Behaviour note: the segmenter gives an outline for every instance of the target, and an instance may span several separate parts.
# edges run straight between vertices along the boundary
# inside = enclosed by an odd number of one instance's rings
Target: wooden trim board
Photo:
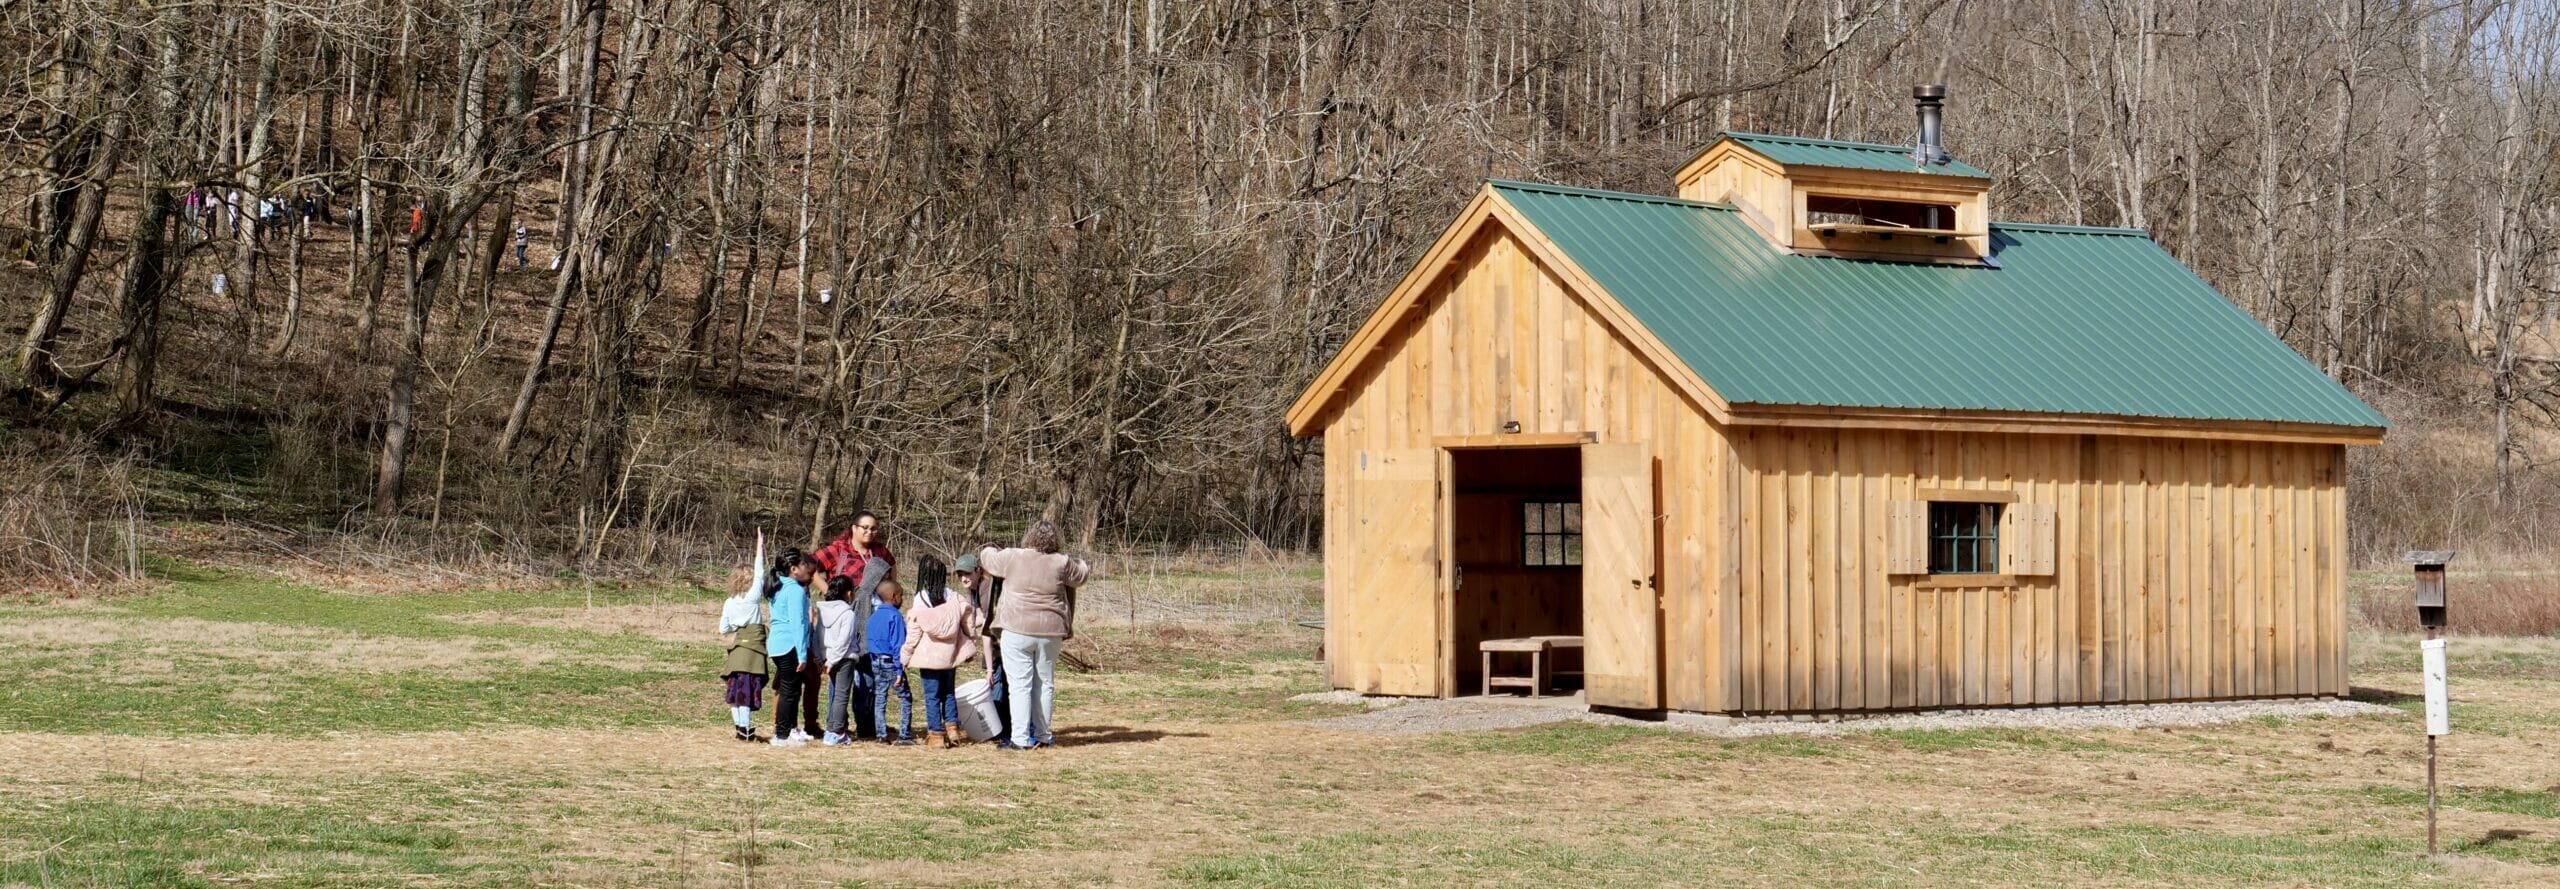
[[[1445,449],[1467,449],[1513,447],[1565,447],[1597,442],[1597,432],[1583,431],[1581,432],[1435,436],[1432,440],[1433,446]]]
[[[2018,495],[2013,491],[1977,489],[1920,488],[1915,491],[1914,499],[1925,501],[1989,503],[2018,503]]]
[[[2025,579],[2010,574],[1945,574],[1915,577],[1909,584],[1914,589],[1977,589],[2010,587],[2025,584]]]

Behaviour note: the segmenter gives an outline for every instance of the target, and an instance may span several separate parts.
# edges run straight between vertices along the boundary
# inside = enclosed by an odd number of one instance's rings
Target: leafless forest
[[[726,548],[756,523],[805,533],[859,505],[889,513],[908,547],[954,546],[1047,513],[1098,545],[1313,544],[1320,452],[1283,434],[1280,411],[1486,176],[1663,192],[1671,171],[1723,128],[1893,142],[1910,138],[1909,84],[1949,83],[1949,148],[1994,175],[2001,219],[2142,227],[2309,358],[2393,416],[2390,444],[2356,454],[2354,547],[2368,561],[2416,543],[2531,554],[2560,522],[2560,177],[2560,9],[2547,2],[1604,0],[1521,4],[1470,0],[262,0],[0,0],[6,132],[0,307],[16,340],[0,364],[0,573],[100,581],[136,571],[143,546],[239,531],[307,555],[310,540],[362,541],[422,563],[663,565]],[[191,209],[190,195],[326,199],[327,219],[261,226]]]

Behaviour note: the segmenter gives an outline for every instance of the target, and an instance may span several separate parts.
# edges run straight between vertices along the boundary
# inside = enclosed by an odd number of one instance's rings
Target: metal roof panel
[[[1779,163],[1790,166],[1809,166],[1927,174],[1989,179],[1989,173],[1958,160],[1939,165],[1923,165],[1913,159],[1913,146],[1854,142],[1741,132],[1725,132],[1719,139],[1731,139]]]
[[[1496,181],[1494,189],[1724,398],[1740,404],[2003,411],[2387,428],[2388,420],[2298,355],[2138,230],[2001,224],[1991,226],[1997,268],[1802,256],[1770,247],[1731,207],[1656,196]]]

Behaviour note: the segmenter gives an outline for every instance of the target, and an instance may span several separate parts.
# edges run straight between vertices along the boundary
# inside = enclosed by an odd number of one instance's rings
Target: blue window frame
[[[1999,561],[1998,532],[2002,504],[1969,502],[1931,502],[1929,506],[1929,529],[1930,539],[1929,574],[1996,574]]]

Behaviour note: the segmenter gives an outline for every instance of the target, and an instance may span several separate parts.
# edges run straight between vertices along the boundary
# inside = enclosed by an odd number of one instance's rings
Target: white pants
[[[1012,726],[1012,744],[1023,747],[1052,742],[1051,721],[1054,705],[1054,671],[1062,639],[1008,632],[1000,640]]]

